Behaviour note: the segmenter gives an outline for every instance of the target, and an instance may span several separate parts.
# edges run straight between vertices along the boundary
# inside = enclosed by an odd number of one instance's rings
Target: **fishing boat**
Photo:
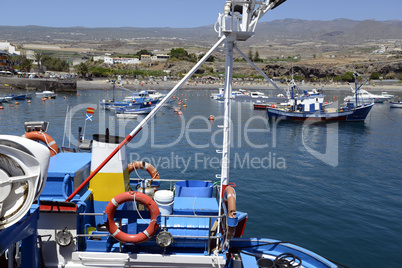
[[[136,114],[131,114],[117,113],[116,116],[118,119],[137,119],[138,115]]]
[[[267,107],[268,117],[281,120],[302,121],[306,120],[321,121],[364,121],[374,104],[375,103],[365,103],[359,104],[358,92],[361,90],[357,83],[357,74],[355,74],[355,91],[356,93],[354,97],[355,101],[350,101],[350,98],[345,105],[339,108],[333,108],[329,107],[324,104],[324,95],[320,92],[316,90],[312,92],[302,91],[292,80],[291,92],[291,96],[288,102],[280,105],[272,105]],[[304,94],[296,94],[295,96],[294,92],[304,92]]]
[[[54,91],[44,90],[45,91],[37,92],[34,94],[38,97],[45,98],[56,98],[57,96],[57,95]]]
[[[0,97],[0,103],[6,102],[10,102],[10,99],[9,99],[4,96]]]
[[[0,102],[9,102],[13,101],[13,96],[9,95],[1,97],[0,98]]]
[[[133,108],[134,109],[128,108],[116,108],[115,110],[116,114],[121,114],[130,115],[128,114],[141,115],[148,114],[156,107],[154,106],[145,106],[147,107]]]
[[[390,108],[402,108],[402,102],[400,101],[391,101],[390,104]]]
[[[161,100],[164,96],[164,95],[154,90],[143,90],[141,91],[132,93],[124,98],[123,101],[132,102],[134,101],[139,102],[144,102],[144,100],[149,99],[156,101],[156,102]]]
[[[4,98],[9,101],[14,100],[25,100],[26,98],[26,94],[21,94],[15,95],[17,94],[12,94],[10,95],[4,97]]]
[[[357,98],[360,103],[372,103],[370,102],[379,103],[384,103],[384,101],[387,101],[393,98],[394,96],[389,94],[386,92],[382,92],[381,94],[377,94],[371,93],[363,89],[359,89],[359,91],[355,94],[357,94]],[[345,103],[346,102],[355,102],[356,98],[354,94],[353,96],[348,96],[344,98]],[[354,89],[352,89],[353,91],[354,93]]]
[[[264,110],[267,109],[267,108],[270,104],[263,102],[254,102],[253,104],[253,108],[256,109]]]
[[[130,91],[131,94],[123,99],[123,101],[115,101],[115,91],[116,87],[120,89],[129,90],[125,88],[120,86],[116,86],[115,81],[116,80],[112,80],[113,88],[113,100],[108,100],[104,99],[99,101],[100,106],[107,110],[114,110],[122,108],[132,109],[136,109],[149,105],[154,105],[160,101],[161,94],[151,91],[151,96],[148,91],[143,91],[134,93]]]
[[[257,91],[249,91],[251,92],[241,89],[232,92],[231,98],[236,101],[243,102],[255,102],[276,103],[280,102],[285,101],[283,98],[279,97],[272,96],[268,96],[261,92]],[[223,88],[220,88],[218,93],[211,96],[213,99],[222,101],[224,98],[224,92]]]
[[[232,93],[231,98],[235,99],[238,96],[249,96],[249,94],[246,90],[240,89],[236,91],[232,91]],[[216,100],[223,100],[224,98],[224,88],[219,88],[218,91],[220,92],[211,95],[211,99],[212,98]]]
[[[336,264],[304,248],[288,242],[265,238],[242,238],[249,214],[237,210],[235,185],[229,182],[229,165],[231,141],[231,97],[233,66],[233,49],[237,50],[247,61],[252,62],[234,45],[238,41],[245,41],[254,35],[255,25],[264,13],[279,6],[284,0],[250,1],[227,1],[217,23],[219,40],[148,115],[124,138],[105,134],[93,134],[92,152],[88,153],[61,153],[54,141],[46,132],[47,124],[40,122],[26,123],[24,136],[0,135],[0,188],[1,192],[0,231],[0,256],[6,252],[5,262],[8,267],[141,267],[279,267],[336,268]],[[225,43],[226,57],[226,74],[225,85],[223,138],[221,174],[211,181],[165,179],[151,164],[140,161],[127,164],[126,146],[168,101],[206,61],[215,50]],[[144,168],[149,174],[148,178],[130,181],[128,173]],[[162,190],[162,182],[171,180],[175,188],[167,186]],[[45,145],[40,144],[32,140],[41,140]],[[198,174],[201,179],[206,174]]]

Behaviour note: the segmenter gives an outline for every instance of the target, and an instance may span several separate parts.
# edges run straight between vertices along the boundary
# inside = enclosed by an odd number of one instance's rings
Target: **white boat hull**
[[[402,102],[390,102],[390,108],[402,108]]]

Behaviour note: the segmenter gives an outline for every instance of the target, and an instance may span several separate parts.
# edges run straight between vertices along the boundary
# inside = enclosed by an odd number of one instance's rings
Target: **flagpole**
[[[86,113],[84,125],[84,127],[82,139],[83,141],[85,139],[85,135],[86,127],[87,118],[88,114]]]

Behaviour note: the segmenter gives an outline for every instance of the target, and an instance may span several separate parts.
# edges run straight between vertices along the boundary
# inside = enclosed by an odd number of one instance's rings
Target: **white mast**
[[[231,123],[231,105],[233,66],[233,50],[237,41],[245,41],[254,35],[255,29],[258,21],[265,13],[271,9],[275,8],[287,0],[267,0],[263,1],[251,0],[229,0],[225,2],[223,14],[219,14],[218,20],[215,25],[215,29],[218,33],[219,37],[226,36],[224,43],[226,50],[226,59],[224,95],[224,103],[225,111],[224,116],[223,135],[222,162],[222,167],[220,176],[221,180],[221,198],[224,191],[229,182],[230,153],[231,139],[230,135]]]
[[[229,183],[230,157],[231,135],[230,136],[231,124],[231,105],[232,87],[233,65],[233,52],[236,41],[245,41],[254,35],[255,29],[258,21],[267,11],[276,7],[287,0],[267,0],[263,1],[249,0],[227,0],[224,6],[223,14],[219,14],[218,20],[215,25],[215,29],[221,38],[225,36],[224,44],[226,51],[225,82],[224,89],[224,104],[225,110],[224,114],[223,137],[223,144],[222,151],[217,151],[222,153],[221,168],[221,172],[220,176],[221,180],[219,207],[219,215],[221,215],[221,205],[224,192]],[[220,233],[220,223],[219,221],[217,233]],[[218,249],[219,240],[217,240],[217,247]],[[224,246],[226,248],[226,240]],[[246,58],[244,54],[240,53]]]

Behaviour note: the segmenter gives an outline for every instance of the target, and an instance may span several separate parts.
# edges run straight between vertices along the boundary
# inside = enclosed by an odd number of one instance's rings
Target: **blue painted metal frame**
[[[37,246],[37,224],[39,217],[39,205],[32,205],[29,213],[17,223],[10,227],[4,230],[0,231],[0,256],[9,248],[19,241],[22,241],[21,245],[21,249],[22,259],[21,267],[40,267],[39,249]]]

